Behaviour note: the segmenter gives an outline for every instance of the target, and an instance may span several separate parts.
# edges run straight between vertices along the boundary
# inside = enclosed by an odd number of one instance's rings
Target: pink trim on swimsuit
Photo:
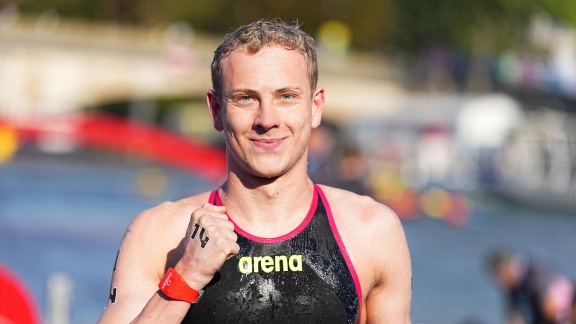
[[[353,278],[354,282],[358,295],[359,307],[358,318],[360,323],[362,315],[362,303],[363,305],[362,292],[360,282],[354,266],[352,262],[349,254],[340,235],[334,220],[332,212],[327,200],[323,192],[319,186],[315,184],[315,188],[319,195],[326,209],[328,219],[334,236],[339,246],[346,263],[350,271]]]
[[[211,204],[217,205],[216,200],[217,192],[218,194],[218,189],[214,190],[213,190],[210,194],[208,202]],[[221,206],[221,205],[222,204],[218,205]]]
[[[308,213],[302,222],[293,230],[288,233],[278,237],[272,238],[266,238],[253,235],[245,231],[236,224],[229,215],[227,215],[229,220],[234,223],[235,231],[239,234],[253,241],[264,244],[273,244],[285,241],[290,239],[297,235],[309,224],[313,217],[317,207],[318,201],[318,197],[317,190],[315,190],[313,196],[312,202]],[[215,190],[211,193],[209,201],[214,202],[218,206],[223,206],[221,199],[219,195],[218,190]]]

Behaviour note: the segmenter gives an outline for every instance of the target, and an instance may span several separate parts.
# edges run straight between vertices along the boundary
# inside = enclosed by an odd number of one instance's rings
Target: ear
[[[325,101],[325,91],[323,87],[318,87],[315,91],[313,98],[311,116],[312,114],[312,128],[317,128],[321,123],[322,112],[323,112]]]
[[[211,118],[213,123],[213,127],[220,133],[223,129],[223,124],[221,116],[222,112],[222,107],[219,100],[217,94],[213,90],[209,90],[206,97],[210,113]]]

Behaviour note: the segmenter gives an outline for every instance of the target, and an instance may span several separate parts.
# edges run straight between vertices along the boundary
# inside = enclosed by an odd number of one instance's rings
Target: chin
[[[267,160],[263,161],[256,161],[252,163],[248,163],[246,166],[249,172],[257,176],[262,177],[268,178],[277,177],[283,175],[290,167],[285,162],[277,160]]]
[[[298,163],[286,159],[276,158],[273,159],[269,158],[264,159],[259,159],[249,160],[245,163],[241,165],[244,171],[253,176],[261,178],[265,178],[269,179],[281,177],[292,170],[298,168]]]
[[[277,178],[281,176],[285,173],[282,169],[282,171],[272,170],[253,170],[253,172],[251,172],[253,175],[260,178],[273,179]]]

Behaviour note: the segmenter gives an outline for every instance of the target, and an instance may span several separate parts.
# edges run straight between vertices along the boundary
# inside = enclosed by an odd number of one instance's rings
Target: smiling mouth
[[[267,150],[271,150],[275,149],[280,146],[284,143],[284,139],[262,139],[258,140],[254,140],[252,141],[256,147]]]

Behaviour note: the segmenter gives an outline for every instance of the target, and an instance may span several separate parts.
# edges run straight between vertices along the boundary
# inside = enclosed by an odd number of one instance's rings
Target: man
[[[313,184],[307,175],[307,146],[312,129],[320,125],[326,91],[317,85],[318,74],[314,40],[297,27],[278,21],[262,20],[242,27],[226,37],[216,51],[211,65],[213,88],[206,97],[215,129],[223,133],[226,143],[228,169],[227,180],[216,190],[174,202],[166,202],[137,216],[127,230],[119,251],[112,279],[110,299],[99,323],[147,322],[152,323],[246,323],[377,322],[410,323],[411,267],[407,243],[400,221],[389,209],[369,198],[334,188]]]
[[[541,324],[552,323],[562,324],[570,322],[571,310],[574,293],[573,285],[564,274],[553,271],[527,254],[507,249],[502,249],[493,252],[489,256],[488,263],[490,272],[493,278],[504,293],[505,301],[506,323],[512,324],[535,323]]]

